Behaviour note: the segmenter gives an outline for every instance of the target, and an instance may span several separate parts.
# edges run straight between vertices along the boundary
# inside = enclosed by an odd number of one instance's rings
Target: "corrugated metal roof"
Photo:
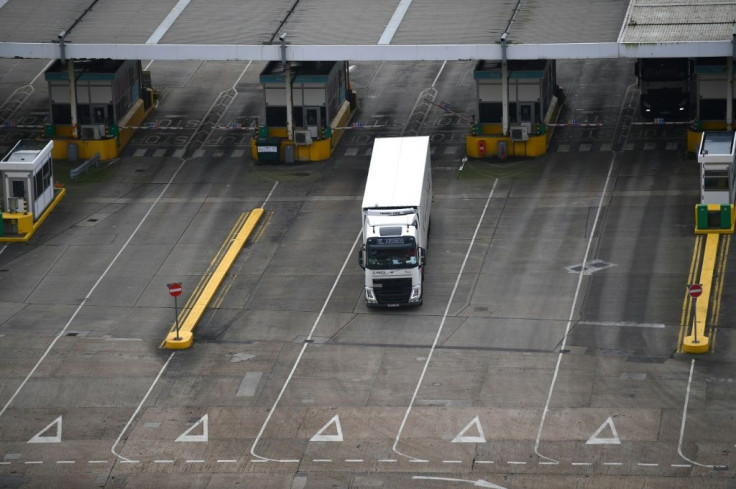
[[[517,0],[498,0],[491,2],[487,0],[467,0],[459,1],[433,0],[414,0],[392,40],[392,44],[459,44],[494,43],[498,41],[513,13]]]
[[[570,0],[412,0],[389,42],[392,51],[374,50],[403,0],[191,0],[169,26],[159,27],[181,0],[99,0],[85,13],[95,0],[9,0],[0,10],[0,44],[0,57],[58,57],[57,35],[83,15],[66,39],[81,57],[97,57],[156,56],[160,59],[200,59],[274,59],[279,50],[261,48],[266,44],[278,44],[277,34],[287,32],[289,45],[303,50],[291,49],[292,59],[315,60],[325,55],[375,59],[373,53],[392,59],[449,59],[482,58],[492,52],[494,60],[500,53],[499,38],[514,17],[507,40],[518,59],[531,59],[535,56],[560,57],[631,56],[636,44],[657,47],[650,54],[678,55],[684,46],[666,43],[687,42],[695,56],[721,56],[730,49],[731,36],[736,23],[736,0],[630,0]],[[132,45],[146,43],[153,34],[161,49],[128,48]],[[217,50],[190,50],[179,46],[210,45]],[[464,47],[434,49],[433,45]],[[713,46],[693,41],[712,41]],[[365,46],[363,50],[351,49],[355,46]]]
[[[629,4],[628,0],[570,0],[559,2],[551,2],[544,0],[526,0],[510,32],[509,40],[515,43],[583,43],[616,42]]]
[[[36,0],[10,0],[0,11],[0,41],[9,42],[47,42],[56,41],[60,32],[72,24],[90,3],[90,0],[66,0],[62,1]]]
[[[633,0],[628,16],[625,20],[620,42],[627,43],[647,43],[730,40],[736,24],[736,2],[712,0],[689,1],[657,0]]]

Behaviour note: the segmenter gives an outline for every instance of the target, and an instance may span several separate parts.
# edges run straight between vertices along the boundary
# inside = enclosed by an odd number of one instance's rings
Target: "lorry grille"
[[[412,286],[412,278],[402,278],[400,279],[374,279],[374,293],[379,304],[404,304],[408,303],[411,294]]]

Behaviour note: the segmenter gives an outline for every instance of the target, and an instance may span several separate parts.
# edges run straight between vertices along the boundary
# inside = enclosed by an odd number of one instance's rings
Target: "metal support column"
[[[502,99],[502,132],[505,137],[508,133],[509,127],[509,108],[508,85],[508,70],[506,52],[507,43],[506,42],[507,35],[505,32],[501,37],[502,59],[501,81]]]
[[[287,131],[287,139],[292,142],[293,138],[293,112],[292,95],[291,82],[290,65],[286,58],[286,40],[287,34],[283,33],[279,38],[281,43],[281,47],[282,61],[284,69],[285,82],[286,98]]]
[[[76,139],[80,136],[78,133],[76,91],[76,80],[74,66],[74,60],[67,60],[68,76],[69,80],[70,102],[72,132],[72,138]]]

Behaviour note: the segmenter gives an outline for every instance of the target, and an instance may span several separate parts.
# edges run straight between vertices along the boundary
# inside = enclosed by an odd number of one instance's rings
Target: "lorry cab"
[[[374,144],[362,208],[363,214],[363,243],[359,253],[359,264],[365,271],[365,299],[368,306],[392,307],[421,305],[423,301],[423,281],[432,194],[429,139],[426,135],[421,137],[376,138]]]

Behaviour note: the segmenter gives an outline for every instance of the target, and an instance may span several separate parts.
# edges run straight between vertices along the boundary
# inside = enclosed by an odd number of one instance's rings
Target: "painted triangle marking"
[[[177,438],[175,442],[208,442],[208,414],[206,414],[201,418]],[[202,434],[198,435],[191,435],[190,433],[196,428],[202,424]]]
[[[58,417],[29,440],[27,443],[60,443],[62,436],[62,417],[61,415]],[[56,428],[56,435],[43,435],[48,431],[55,426]]]
[[[477,416],[470,421],[452,441],[454,443],[485,443],[486,441],[482,427],[479,420],[479,416]],[[465,436],[468,430],[475,425],[478,435],[476,436]]]
[[[343,435],[341,425],[339,419],[339,415],[335,415],[331,420],[326,423],[314,436],[310,438],[310,441],[338,442],[343,442]],[[324,433],[331,425],[335,425],[336,430],[338,434],[332,435],[325,435]]]
[[[621,442],[614,424],[611,416],[609,416],[605,422],[593,433],[586,443],[587,444],[595,445],[596,444],[621,444]],[[603,438],[599,436],[606,427],[609,427],[613,436],[608,438]]]

